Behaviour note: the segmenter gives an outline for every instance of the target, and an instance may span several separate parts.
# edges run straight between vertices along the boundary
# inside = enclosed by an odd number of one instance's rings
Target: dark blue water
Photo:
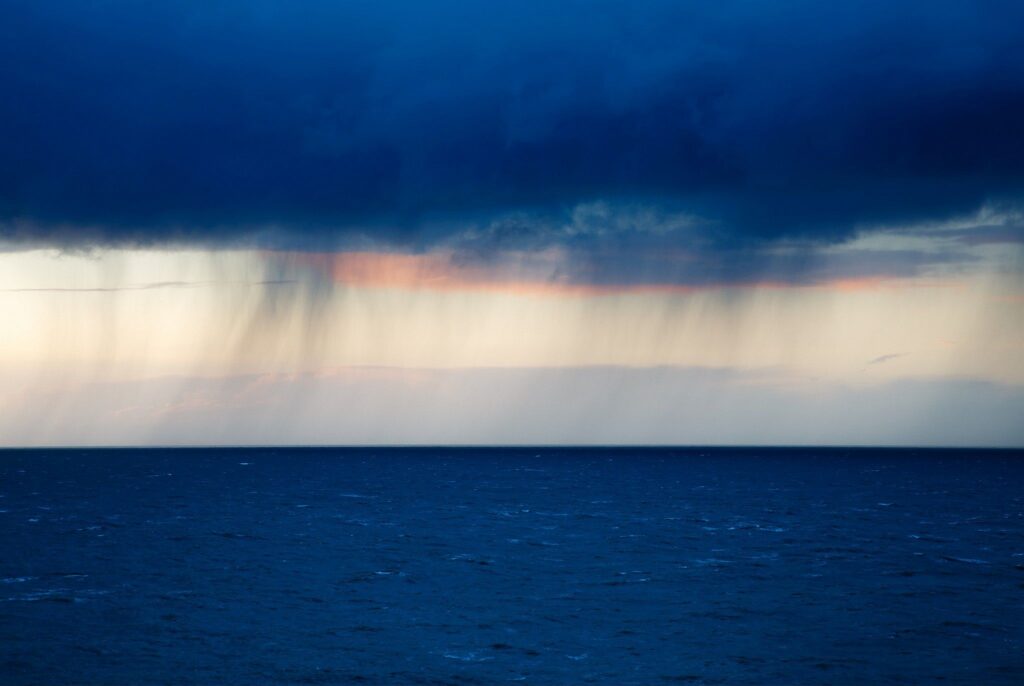
[[[1024,453],[974,451],[469,449],[379,450],[275,450],[116,450],[0,451],[0,677],[1,684],[451,684],[868,683],[1024,684]]]

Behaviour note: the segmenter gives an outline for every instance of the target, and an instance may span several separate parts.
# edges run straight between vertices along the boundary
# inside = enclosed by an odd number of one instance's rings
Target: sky
[[[822,3],[818,2],[402,1],[289,3],[276,0],[154,3],[6,0],[0,14],[0,445],[443,444],[806,444],[1024,446],[1024,123],[1024,4],[1000,1]]]

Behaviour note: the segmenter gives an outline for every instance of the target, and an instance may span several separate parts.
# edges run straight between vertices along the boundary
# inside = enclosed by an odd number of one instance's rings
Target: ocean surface
[[[969,450],[710,449],[434,449],[0,450],[0,684],[433,684],[1024,684],[1024,453]]]

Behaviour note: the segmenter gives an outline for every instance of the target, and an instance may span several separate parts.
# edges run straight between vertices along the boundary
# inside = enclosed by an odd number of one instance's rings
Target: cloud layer
[[[173,378],[127,383],[65,384],[58,392],[37,386],[0,398],[0,445],[59,445],[486,444],[692,444],[1021,446],[1024,435],[1019,419],[1024,406],[1021,387],[960,380],[905,380],[864,388],[822,383],[789,388],[769,383],[759,375],[726,369],[592,367],[569,369],[492,369],[436,370],[353,368],[326,375],[266,375],[215,379]]]
[[[0,13],[0,232],[16,242],[68,245],[182,242],[204,244],[257,240],[271,246],[301,249],[379,241],[420,249],[471,235],[479,252],[506,244],[603,245],[625,226],[631,246],[699,245],[736,251],[782,237],[828,243],[850,237],[859,225],[940,220],[990,206],[1017,207],[1024,184],[1024,51],[1024,5],[1018,2],[865,2],[843,7],[817,2],[507,2],[204,2],[152,3],[10,0]],[[563,230],[579,224],[575,213],[596,203],[610,209],[603,237]],[[636,237],[644,215],[673,226],[672,239]]]

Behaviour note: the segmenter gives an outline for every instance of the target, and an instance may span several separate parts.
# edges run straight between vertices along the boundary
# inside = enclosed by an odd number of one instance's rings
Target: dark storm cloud
[[[777,2],[388,2],[191,1],[161,3],[7,0],[0,8],[0,230],[14,241],[60,245],[181,242],[209,244],[254,240],[281,247],[324,246],[356,236],[425,247],[474,225],[523,213],[532,220],[505,224],[514,241],[571,242],[579,237],[545,234],[583,202],[627,203],[694,215],[706,222],[685,235],[730,250],[784,236],[826,241],[847,237],[858,223],[929,221],[975,211],[982,203],[1015,204],[1024,186],[1024,4],[1017,2]]]

